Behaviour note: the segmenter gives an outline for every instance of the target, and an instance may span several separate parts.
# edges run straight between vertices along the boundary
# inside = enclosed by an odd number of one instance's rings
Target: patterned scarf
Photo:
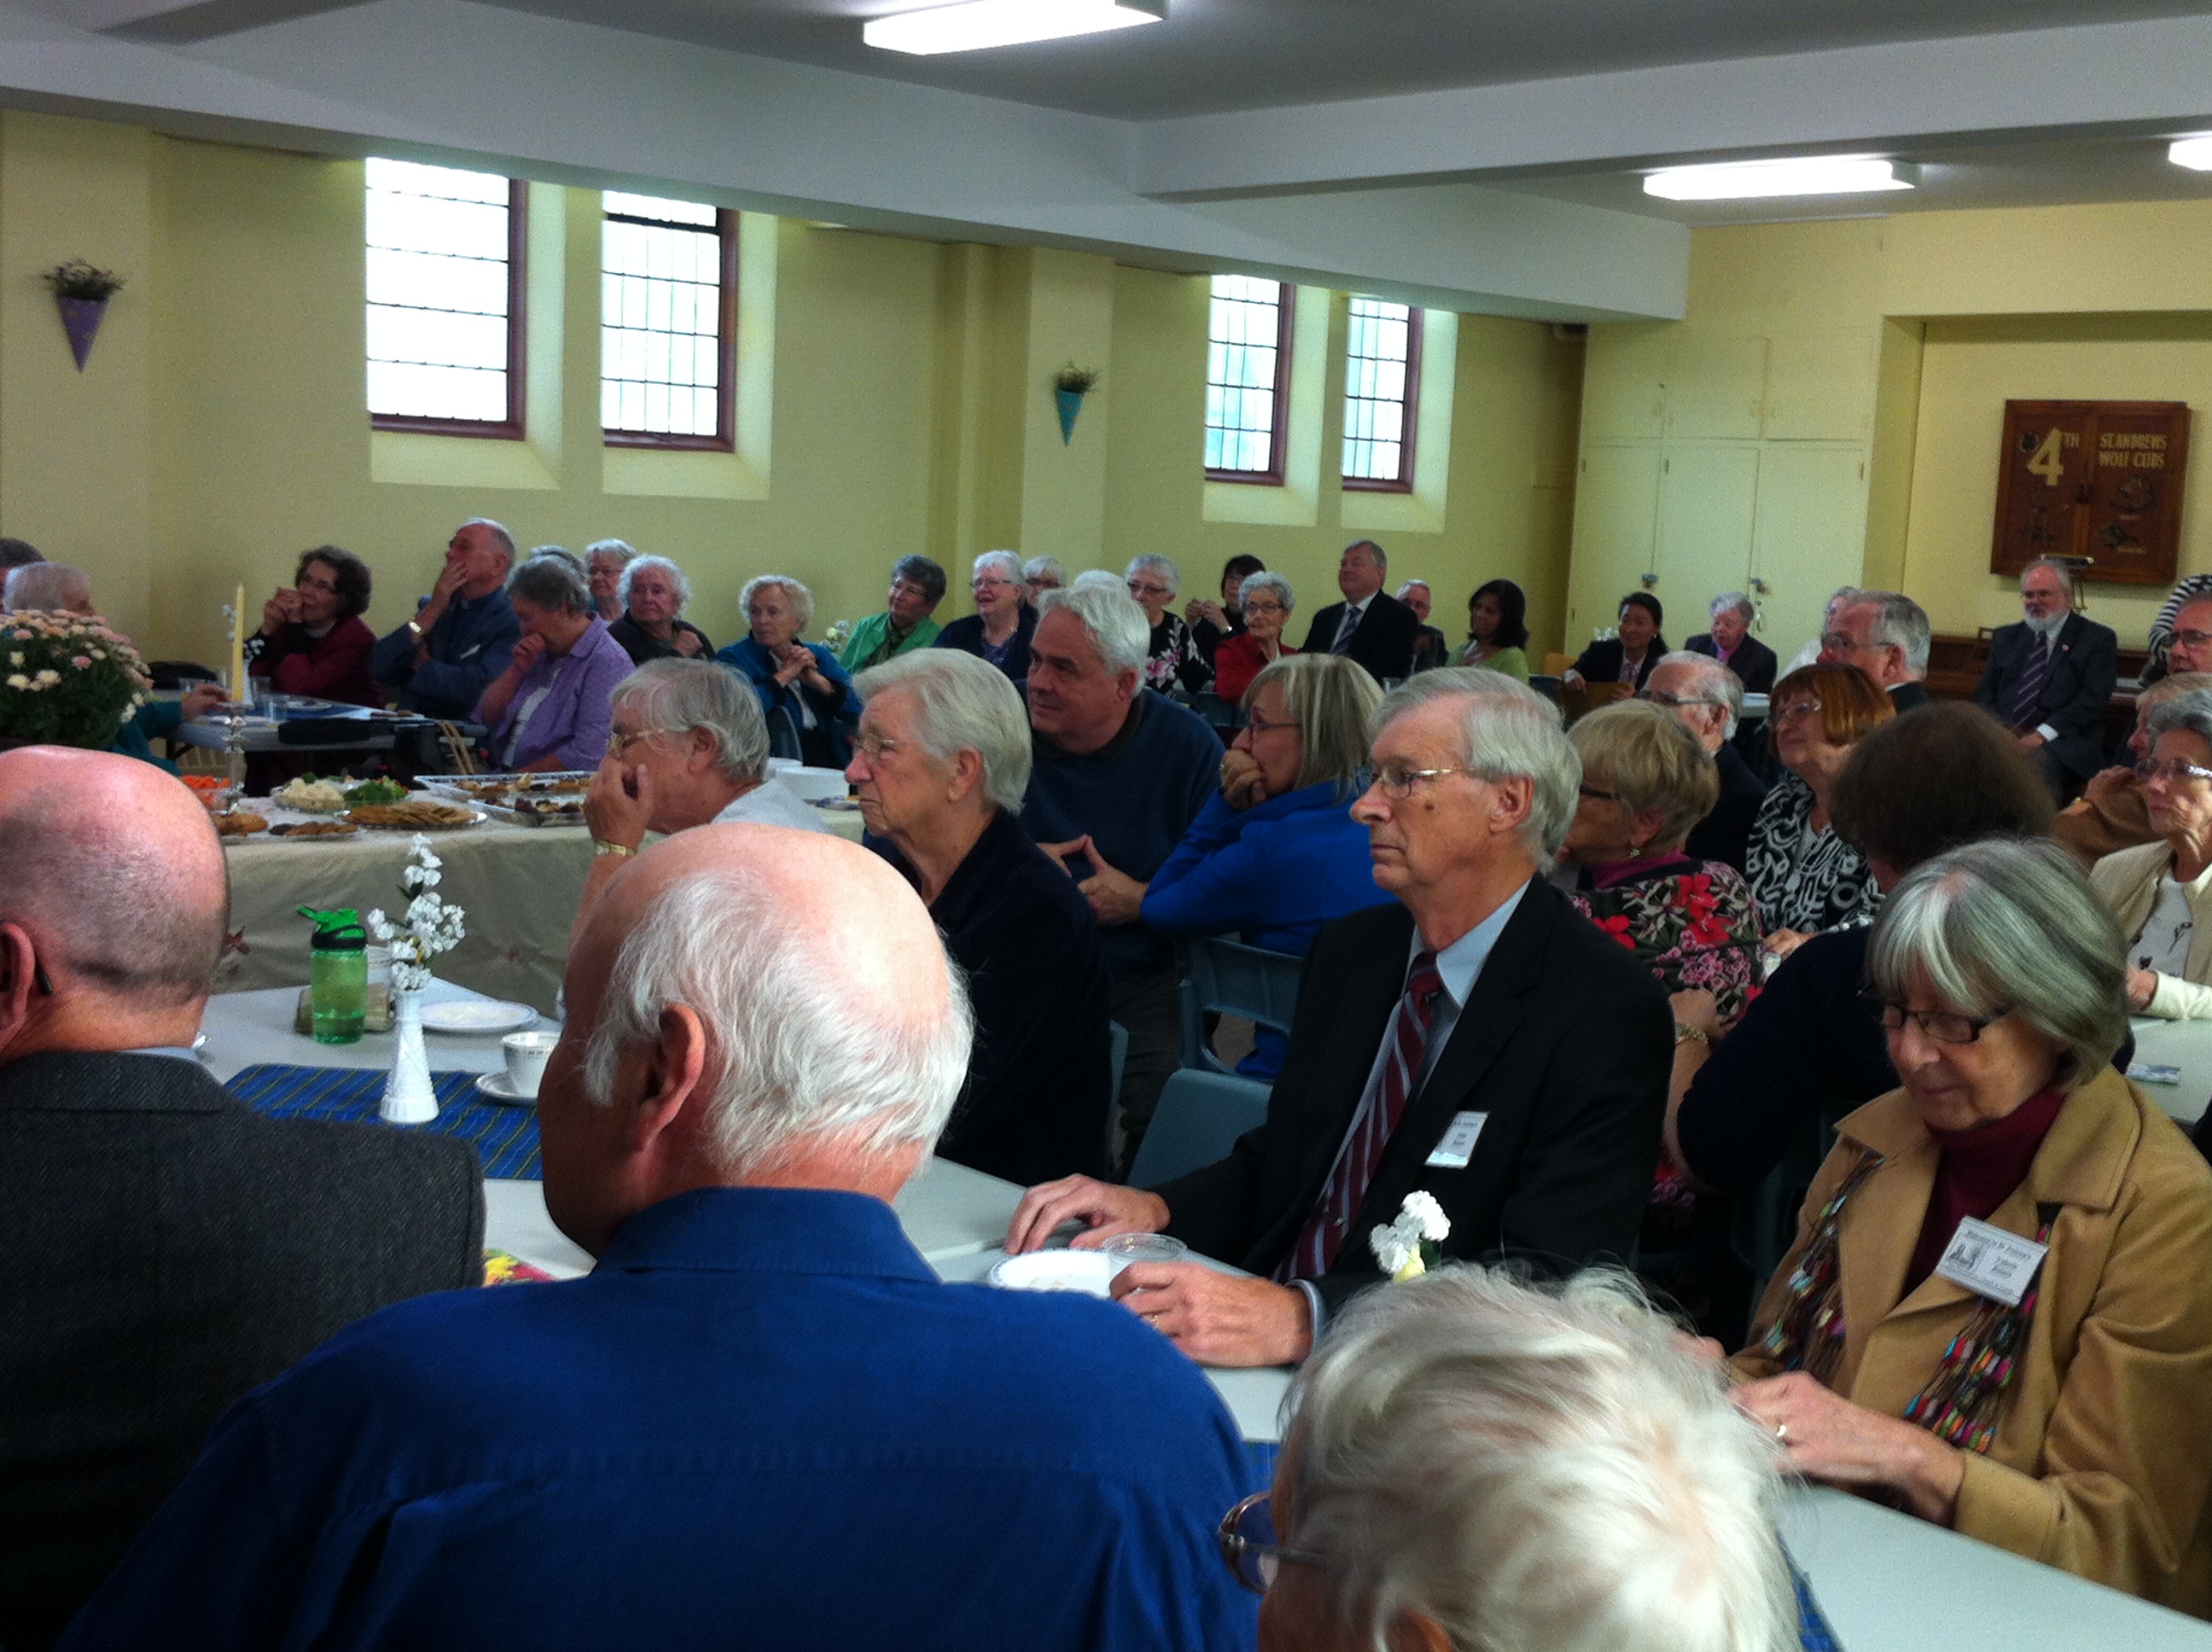
[[[2040,1272],[2016,1308],[1985,1298],[1951,1340],[1929,1381],[1906,1406],[1904,1418],[1964,1450],[1985,1455],[1995,1439],[2001,1409],[2039,1295]],[[1820,1212],[1791,1278],[1782,1309],[1759,1348],[1787,1370],[1803,1370],[1827,1386],[1844,1350],[1845,1332],[1839,1276],[1839,1224],[1844,1206],[1885,1160],[1869,1149]],[[2047,1244],[2056,1207],[2043,1208],[2036,1241]]]

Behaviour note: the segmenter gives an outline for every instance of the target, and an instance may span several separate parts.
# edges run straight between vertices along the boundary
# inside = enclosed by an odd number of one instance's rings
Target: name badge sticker
[[[1437,1147],[1425,1161],[1426,1167],[1464,1169],[1469,1163],[1474,1148],[1487,1118],[1486,1112],[1462,1111],[1457,1114]]]
[[[2020,1303],[2047,1253],[2048,1247],[1970,1217],[1962,1218],[1936,1267],[1936,1273],[1968,1290],[2014,1308]]]

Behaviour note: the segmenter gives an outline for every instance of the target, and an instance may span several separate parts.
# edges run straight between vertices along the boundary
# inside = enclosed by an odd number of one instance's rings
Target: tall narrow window
[[[732,450],[734,440],[737,215],[708,205],[611,191],[605,194],[603,233],[602,419],[609,444]]]
[[[367,367],[368,406],[375,428],[511,439],[523,436],[523,307],[525,183],[501,176],[380,159],[367,161]]]
[[[1407,306],[1357,295],[1350,299],[1343,428],[1343,485],[1349,489],[1411,491],[1413,476],[1415,426],[1418,409],[1420,317]]]
[[[1283,482],[1293,290],[1275,281],[1237,276],[1216,276],[1212,282],[1205,436],[1205,467],[1209,480],[1279,484]]]

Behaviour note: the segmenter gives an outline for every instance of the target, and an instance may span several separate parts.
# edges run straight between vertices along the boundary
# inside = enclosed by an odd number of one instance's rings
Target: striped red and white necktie
[[[1434,952],[1424,950],[1414,957],[1391,1027],[1388,1056],[1370,1104],[1355,1122],[1304,1230],[1277,1269],[1277,1282],[1321,1276],[1333,1265],[1352,1223],[1362,1206],[1389,1140],[1401,1120],[1420,1072],[1431,1029],[1436,997],[1443,988]]]

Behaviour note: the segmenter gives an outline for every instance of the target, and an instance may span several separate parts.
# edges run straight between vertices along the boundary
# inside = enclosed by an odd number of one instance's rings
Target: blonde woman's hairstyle
[[[1604,707],[1580,720],[1567,733],[1582,761],[1583,783],[1617,794],[1621,808],[1631,814],[1655,809],[1662,813],[1662,824],[1650,847],[1656,851],[1679,850],[1695,825],[1712,810],[1719,793],[1718,766],[1692,734],[1658,704],[1629,700]]]
[[[808,587],[793,579],[778,574],[764,574],[750,579],[741,589],[739,603],[740,615],[749,626],[750,620],[750,606],[755,595],[763,588],[774,586],[781,588],[796,616],[798,635],[804,635],[813,617],[814,600]]]
[[[1279,683],[1286,716],[1297,726],[1303,754],[1297,783],[1300,788],[1328,782],[1349,790],[1355,783],[1354,776],[1367,763],[1367,721],[1382,701],[1383,693],[1370,674],[1350,658],[1316,653],[1291,655],[1271,663],[1255,676],[1240,702],[1248,712],[1266,686]]]

